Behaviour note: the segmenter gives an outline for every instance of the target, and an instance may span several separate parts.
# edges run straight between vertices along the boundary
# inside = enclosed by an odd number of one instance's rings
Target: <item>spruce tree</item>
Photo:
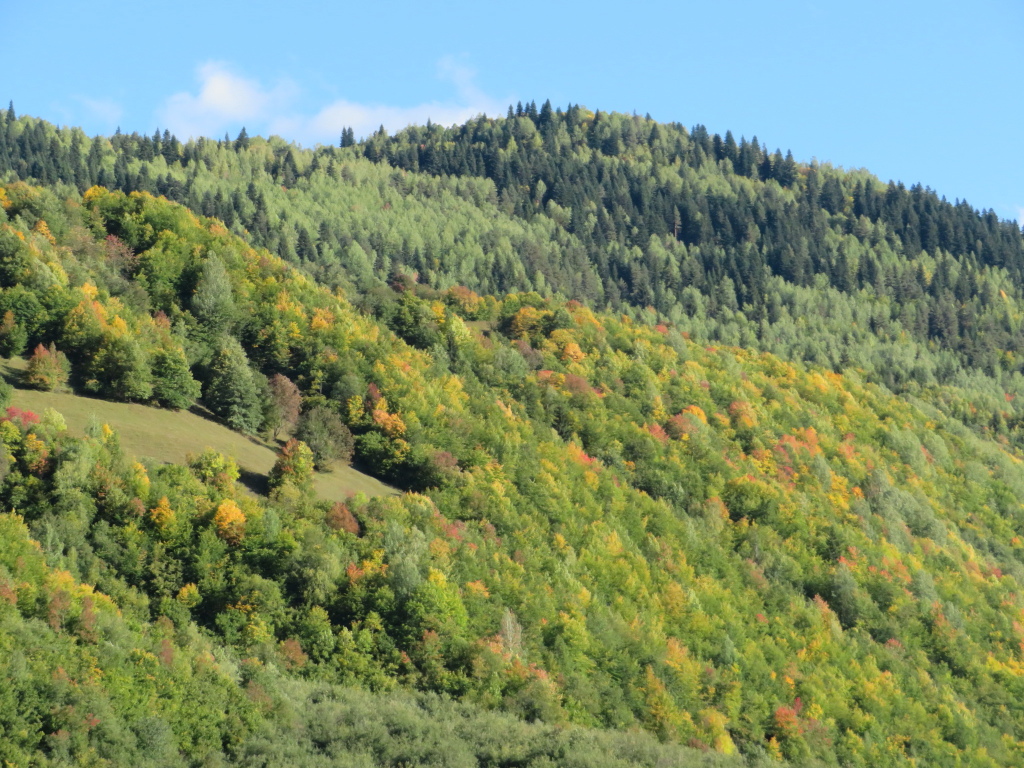
[[[311,236],[304,226],[298,227],[296,251],[299,258],[305,261],[315,261],[318,255],[316,247]]]
[[[260,430],[263,421],[260,391],[246,355],[238,341],[232,337],[224,336],[210,364],[210,377],[205,389],[204,400],[214,414],[223,419],[231,428],[249,434],[255,434]]]

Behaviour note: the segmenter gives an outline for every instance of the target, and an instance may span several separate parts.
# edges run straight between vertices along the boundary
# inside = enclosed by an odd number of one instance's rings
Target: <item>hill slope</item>
[[[194,413],[166,410],[139,404],[114,402],[65,393],[18,389],[12,394],[11,403],[16,408],[41,413],[49,407],[63,416],[71,434],[82,437],[93,421],[107,424],[117,432],[126,451],[140,460],[176,464],[185,464],[190,455],[198,455],[208,448],[236,459],[245,483],[257,492],[266,493],[266,480],[275,462],[275,451],[266,443],[249,438]],[[343,500],[359,492],[371,496],[393,494],[396,490],[349,466],[336,463],[328,472],[316,474],[314,488],[318,496],[325,499]],[[25,368],[23,360],[11,360],[6,363],[8,378],[18,382]]]
[[[0,170],[84,190],[92,184],[161,194],[224,221],[231,230],[307,269],[327,284],[359,288],[361,308],[382,314],[376,289],[397,274],[412,275],[440,291],[459,284],[483,294],[533,290],[574,298],[589,304],[671,322],[697,339],[769,351],[787,360],[812,362],[838,371],[854,369],[894,390],[922,397],[982,430],[1019,442],[1024,390],[1020,277],[1024,274],[1024,243],[1018,226],[960,201],[950,203],[922,185],[884,184],[868,173],[802,163],[757,143],[632,116],[527,105],[502,119],[478,119],[454,128],[412,127],[394,136],[379,133],[352,147],[303,150],[282,140],[241,137],[233,142],[200,140],[183,144],[169,134],[88,139],[82,132],[8,114],[0,128]]]
[[[135,468],[103,433],[75,443],[49,426],[3,422],[10,462],[0,499],[19,510],[51,561],[105,592],[140,620],[199,628],[221,648],[292,678],[384,690],[417,688],[525,719],[623,732],[642,728],[665,740],[728,755],[841,765],[1011,765],[1024,763],[1024,714],[1020,693],[1024,613],[1024,460],[1015,445],[1016,358],[1007,347],[982,366],[954,342],[910,334],[888,338],[885,318],[871,321],[884,296],[775,281],[763,301],[789,293],[839,305],[821,333],[857,318],[862,344],[921,360],[897,397],[882,381],[886,366],[846,367],[842,374],[794,359],[755,349],[793,324],[766,317],[749,348],[709,343],[690,330],[706,318],[698,308],[673,324],[641,312],[609,313],[539,292],[480,297],[464,286],[439,290],[396,272],[389,286],[352,299],[230,233],[224,225],[148,195],[8,183],[0,197],[8,220],[0,230],[0,343],[55,344],[35,365],[68,353],[72,384],[91,392],[118,378],[107,395],[168,401],[196,390],[210,403],[246,403],[262,376],[285,375],[301,388],[305,408],[326,407],[351,429],[361,464],[408,493],[331,506],[315,502],[296,469],[267,504],[236,494],[229,463],[210,454],[184,467]],[[794,202],[802,180],[727,174],[722,179]],[[979,298],[991,321],[1008,333],[1019,320],[1010,284],[1005,296]],[[940,263],[891,251],[891,265],[933,283]],[[408,206],[430,208],[437,187],[462,182],[412,178]],[[1004,267],[978,266],[982,294],[1010,277]],[[270,144],[254,143],[211,154],[237,163]],[[365,158],[351,160],[367,176],[386,172]],[[599,150],[613,167],[624,152]],[[359,151],[384,151],[384,136]]]

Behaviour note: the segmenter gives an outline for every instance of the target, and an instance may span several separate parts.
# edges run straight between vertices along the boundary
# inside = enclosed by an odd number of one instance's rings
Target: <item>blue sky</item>
[[[307,145],[336,142],[341,126],[352,125],[360,135],[382,123],[392,129],[429,118],[448,124],[482,112],[503,114],[509,102],[551,99],[556,106],[579,102],[593,109],[628,111],[759,139],[773,148],[792,149],[796,158],[870,169],[882,178],[924,183],[950,199],[961,198],[1010,218],[1024,218],[1024,154],[1019,130],[1024,123],[1024,2],[1020,0],[900,0],[830,3],[788,0],[777,2],[605,2],[431,3],[309,2],[296,4],[180,1],[152,6],[100,0],[86,4],[61,0],[45,5],[0,0],[6,66],[0,82],[0,100],[14,99],[16,110],[98,133],[169,128],[180,136],[274,132]]]

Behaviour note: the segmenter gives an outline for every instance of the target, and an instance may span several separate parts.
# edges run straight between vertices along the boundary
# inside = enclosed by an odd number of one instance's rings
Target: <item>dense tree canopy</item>
[[[394,135],[378,132],[361,142],[303,151],[276,138],[181,142],[166,133],[89,138],[76,129],[59,129],[29,117],[0,119],[0,171],[84,190],[94,184],[161,194],[222,220],[229,229],[295,263],[328,285],[359,288],[361,308],[378,311],[380,286],[399,277],[443,290],[460,285],[485,295],[534,290],[670,322],[695,338],[753,348],[839,370],[856,369],[893,390],[917,395],[936,384],[975,389],[983,379],[987,394],[1018,393],[1024,356],[1020,328],[1024,243],[1018,226],[960,201],[950,203],[922,185],[884,184],[866,172],[803,164],[756,141],[638,117],[528,104],[499,119],[482,117],[457,127],[413,126]],[[218,276],[219,254],[179,287],[193,316],[211,328],[234,317]],[[430,321],[398,305],[388,322],[408,340],[428,348],[435,338]],[[974,415],[959,406],[956,415],[1014,433],[1022,415],[1018,397],[1001,405],[999,418],[987,404]],[[130,275],[137,264],[132,227],[112,233],[129,241],[127,253],[110,260]],[[17,211],[27,202],[10,190],[8,206]],[[160,276],[152,275],[149,291],[160,295]]]
[[[867,174],[805,164],[751,142],[638,118],[532,105],[450,130],[432,125],[309,151],[255,137],[182,144],[168,134],[93,139],[28,118],[0,117],[0,340],[11,355],[33,350],[29,382],[179,409],[201,403],[243,433],[298,430],[282,448],[264,500],[240,490],[234,461],[207,451],[187,466],[138,464],[101,425],[75,439],[57,415],[10,410],[1,422],[0,503],[0,564],[0,657],[16,671],[1,693],[5,760],[203,762],[341,764],[643,764],[1011,765],[1024,763],[1024,709],[1020,695],[1024,566],[1024,456],[1020,444],[1021,235],[1016,227],[918,188],[884,187]],[[361,467],[406,491],[400,496],[317,500],[308,481],[339,445]]]

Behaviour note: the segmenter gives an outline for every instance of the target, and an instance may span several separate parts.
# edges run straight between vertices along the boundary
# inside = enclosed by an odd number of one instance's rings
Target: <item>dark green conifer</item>
[[[263,412],[259,388],[245,352],[234,337],[225,336],[221,340],[211,361],[209,380],[204,389],[204,400],[212,412],[224,420],[231,428],[247,434],[257,434],[262,426]]]

